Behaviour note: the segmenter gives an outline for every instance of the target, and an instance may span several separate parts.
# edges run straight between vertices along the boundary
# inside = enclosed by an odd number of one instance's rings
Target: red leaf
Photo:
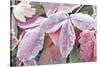
[[[96,41],[95,32],[93,31],[86,30],[82,32],[80,36],[81,36],[80,40],[79,41],[81,45],[80,46],[80,60],[85,62],[86,61],[94,61],[96,57],[95,53],[96,55]]]

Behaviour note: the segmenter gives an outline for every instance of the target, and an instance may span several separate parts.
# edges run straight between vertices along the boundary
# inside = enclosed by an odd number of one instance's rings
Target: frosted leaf
[[[80,36],[81,36],[80,41],[79,39],[80,45],[80,60],[84,62],[93,61],[94,61],[96,57],[95,53],[96,55],[96,41],[95,32],[93,31],[86,30],[82,32]]]
[[[78,13],[74,14],[71,14],[70,18],[71,16],[71,20],[75,27],[76,27],[81,30],[88,30],[93,28],[94,22],[95,22],[93,18],[86,14]]]
[[[54,33],[51,33],[49,34],[54,43],[59,46],[60,51],[62,56],[65,57],[67,57],[72,49],[74,45],[75,37],[75,33],[73,27],[69,21],[70,20],[66,20],[62,22],[63,24],[59,30]]]
[[[59,45],[60,51],[63,57],[67,57],[71,51],[74,45],[75,39],[75,34],[72,24],[71,25],[70,21],[66,20],[68,21],[65,20],[64,22],[67,22],[63,24],[61,30],[59,38]]]
[[[50,15],[47,19],[46,18],[41,26],[42,29],[47,33],[55,32],[56,31],[60,28],[63,23],[60,23],[63,21],[68,18],[65,14],[64,12],[60,12],[55,14]]]
[[[29,18],[26,18],[26,23],[22,23],[22,21],[18,20],[16,20],[17,24],[17,26],[19,26],[21,28],[25,29],[29,28],[33,28],[37,26],[41,26],[40,25],[45,18],[44,17],[40,17],[35,15]]]
[[[42,3],[43,6],[45,10],[47,16],[51,15],[52,14],[56,13],[57,10],[59,6],[59,4],[55,3],[51,3],[45,2],[47,3]]]
[[[28,1],[24,0],[22,0],[20,4],[19,2],[19,4],[15,6],[13,11],[15,18],[21,21],[25,22],[26,21],[25,17],[32,17],[32,14],[33,16],[36,12],[36,9],[35,8],[31,8],[31,6]]]
[[[42,30],[38,27],[34,29],[27,30],[23,38],[19,44],[18,49],[17,56],[19,59],[20,60],[23,62],[29,60],[31,60],[33,58],[35,58],[38,53],[43,47],[44,33],[40,31]]]

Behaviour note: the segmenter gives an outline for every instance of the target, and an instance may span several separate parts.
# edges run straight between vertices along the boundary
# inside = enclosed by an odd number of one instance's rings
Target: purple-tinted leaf
[[[17,56],[19,59],[20,60],[23,62],[30,60],[33,58],[35,58],[35,57],[38,53],[43,47],[43,45],[44,35],[42,31],[41,33],[41,29],[38,27],[34,29],[27,30],[23,38],[19,44],[18,49]]]
[[[40,25],[45,18],[44,17],[32,16],[31,18],[27,18],[26,21],[27,22],[21,23],[23,22],[18,20],[16,21],[18,26],[21,28],[25,29],[29,28],[33,28],[39,26],[40,26]]]
[[[67,17],[64,12],[60,12],[58,13],[50,15],[47,19],[46,17],[46,19],[42,25],[41,24],[41,28],[47,33],[50,33],[55,32],[60,28],[63,23],[61,22],[64,21],[66,18],[67,20]]]
[[[43,6],[45,10],[47,16],[51,15],[52,14],[56,13],[57,9],[59,8],[59,4],[55,3],[51,3],[45,2],[47,3],[42,3]]]
[[[60,51],[63,57],[67,57],[72,49],[74,45],[75,39],[75,34],[72,24],[71,25],[70,21],[66,21],[66,20],[63,22],[67,22],[63,24],[61,30],[59,37],[59,45]]]
[[[95,32],[93,31],[86,30],[82,32],[80,36],[81,36],[80,41],[79,39],[80,45],[80,60],[86,62],[90,61],[94,61],[96,57],[95,53],[96,55],[96,39]]]
[[[78,13],[74,14],[73,14],[69,17],[71,17],[71,20],[75,27],[76,27],[81,30],[88,30],[93,28],[94,22],[95,22],[93,18],[86,14]]]

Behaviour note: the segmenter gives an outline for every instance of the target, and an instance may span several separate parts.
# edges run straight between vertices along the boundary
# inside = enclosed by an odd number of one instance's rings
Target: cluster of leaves
[[[53,3],[41,2],[36,2],[24,0],[20,0],[22,1],[20,2],[14,6],[11,12],[11,65],[15,66],[26,65],[32,65],[51,64],[72,63],[77,62],[84,62],[95,61],[96,59],[96,6],[88,5],[83,5],[69,4]]]

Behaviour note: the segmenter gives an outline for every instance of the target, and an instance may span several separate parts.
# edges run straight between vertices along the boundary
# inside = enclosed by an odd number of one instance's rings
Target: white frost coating
[[[40,31],[42,30],[38,27],[37,28],[29,30],[29,32],[28,30],[19,44],[18,49],[17,56],[19,59],[20,60],[23,62],[27,61],[33,58],[35,58],[38,53],[43,47],[44,37],[44,33]]]
[[[93,18],[86,14],[78,13],[74,14],[73,14],[69,17],[71,17],[71,20],[74,25],[74,26],[83,31],[83,30],[87,30],[92,29],[95,22]]]
[[[48,17],[44,22],[45,23],[41,24],[41,28],[47,33],[51,33],[56,31],[61,27],[63,23],[60,23],[69,17],[67,15],[66,16],[64,12],[60,13],[62,12],[54,14],[53,14]]]
[[[69,20],[65,20],[63,24],[60,32],[59,41],[59,45],[60,51],[63,57],[67,57],[71,51],[74,45],[75,39],[75,34],[74,29],[72,25]]]

